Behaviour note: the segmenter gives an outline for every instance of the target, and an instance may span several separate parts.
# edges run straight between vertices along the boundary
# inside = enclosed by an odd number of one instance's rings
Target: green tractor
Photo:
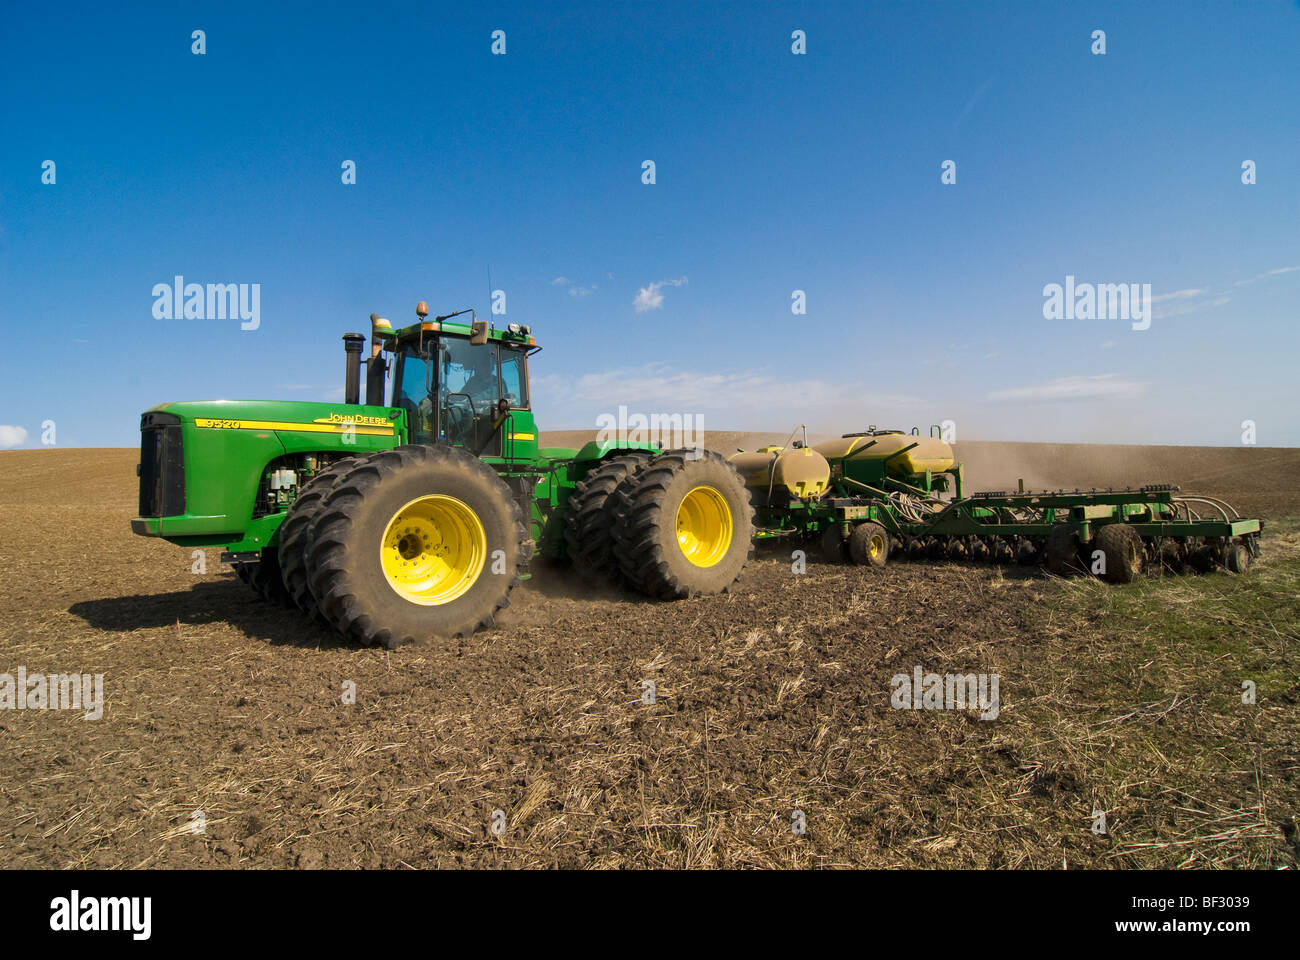
[[[364,335],[347,333],[344,402],[217,401],[164,403],[142,414],[139,516],[131,521],[132,531],[193,549],[219,547],[240,578],[265,599],[292,606],[364,645],[396,646],[403,641],[464,634],[490,626],[535,557],[568,562],[586,581],[610,577],[647,595],[667,599],[725,591],[737,581],[753,553],[753,510],[749,492],[737,471],[714,452],[661,451],[645,442],[591,441],[579,450],[540,447],[529,391],[528,360],[539,348],[526,325],[492,328],[468,310],[431,318],[421,302],[417,323],[398,329],[373,314],[364,403],[359,402]]]

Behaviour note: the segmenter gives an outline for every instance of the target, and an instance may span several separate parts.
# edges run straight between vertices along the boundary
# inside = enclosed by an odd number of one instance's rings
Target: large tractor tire
[[[460,449],[447,446],[406,445],[368,457],[344,476],[329,494],[311,527],[308,567],[312,590],[322,611],[343,634],[364,645],[394,648],[400,643],[442,636],[463,636],[493,625],[496,612],[505,606],[534,550],[521,510],[506,484],[487,464]]]
[[[693,458],[689,451],[670,451],[651,460],[632,484],[621,484],[614,507],[619,517],[614,529],[615,553],[623,573],[631,585],[654,598],[671,599],[725,592],[736,582],[753,554],[754,514],[749,492],[737,471],[718,454],[708,450]]]
[[[305,484],[289,509],[279,531],[281,568],[285,586],[294,604],[309,617],[326,626],[330,623],[319,611],[315,598],[311,591],[307,568],[308,535],[312,522],[318,514],[325,499],[341,478],[362,461],[361,457],[346,457],[335,462],[319,472]]]
[[[294,604],[283,580],[281,565],[276,547],[263,549],[260,561],[234,564],[234,568],[237,578],[252,589],[257,596],[263,600],[291,608]]]
[[[568,556],[576,573],[585,581],[591,583],[612,577],[619,578],[621,574],[614,552],[613,530],[617,519],[615,494],[621,483],[637,476],[653,455],[646,453],[619,456],[606,461],[595,467],[576,485],[568,501],[564,535]]]
[[[1105,525],[1097,532],[1094,543],[1095,549],[1102,551],[1105,563],[1104,579],[1109,582],[1123,584],[1131,582],[1141,575],[1144,563],[1145,553],[1141,538],[1137,532],[1123,523],[1118,522]]]

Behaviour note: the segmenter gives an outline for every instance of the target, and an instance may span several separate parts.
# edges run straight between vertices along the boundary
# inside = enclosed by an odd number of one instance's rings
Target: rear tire
[[[575,487],[568,501],[564,535],[568,556],[576,573],[586,582],[592,583],[610,579],[621,579],[621,573],[614,552],[613,531],[617,518],[615,494],[621,483],[637,476],[652,456],[648,454],[620,456],[606,461],[593,468]]]
[[[366,646],[382,645],[391,649],[401,643],[439,636],[462,636],[493,625],[496,612],[505,606],[534,550],[519,506],[502,480],[485,462],[450,446],[406,445],[368,457],[337,482],[311,526],[308,566],[312,591],[325,615],[346,636]]]
[[[1123,584],[1131,582],[1141,575],[1144,563],[1144,550],[1141,538],[1136,531],[1121,522],[1106,524],[1096,534],[1094,546],[1103,553],[1105,564],[1104,578],[1107,582]]]
[[[725,592],[738,580],[754,551],[753,509],[750,494],[737,471],[718,454],[709,450],[693,458],[687,450],[670,451],[650,460],[634,484],[622,484],[615,508],[619,519],[614,529],[615,553],[625,578],[635,587],[653,598],[674,599]]]

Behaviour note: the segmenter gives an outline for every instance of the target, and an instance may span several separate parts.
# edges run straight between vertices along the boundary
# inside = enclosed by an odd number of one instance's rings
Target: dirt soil
[[[208,549],[200,572],[188,551],[129,533],[136,497],[132,449],[0,452],[0,631],[3,671],[103,674],[106,708],[98,721],[67,711],[0,710],[0,867],[935,867],[1294,866],[1297,862],[1297,625],[1278,622],[1259,648],[1282,676],[1250,712],[1212,691],[1217,652],[1145,648],[1125,620],[1057,615],[1071,587],[1036,570],[953,564],[892,564],[883,571],[819,563],[811,546],[806,574],[793,573],[790,547],[761,552],[735,594],[663,604],[612,591],[581,592],[561,570],[545,569],[519,589],[497,628],[463,640],[383,651],[355,648],[288,611],[259,602]],[[1039,485],[1197,484],[1269,519],[1300,513],[1282,494],[1300,467],[1300,451],[962,444],[973,489],[1002,488],[1021,475]],[[971,712],[891,710],[890,679],[919,665],[927,672],[998,673],[1001,715],[987,722]],[[1147,663],[1183,668],[1156,684]],[[1093,833],[1096,809],[1109,811],[1107,833]],[[645,681],[654,681],[655,703],[642,703]]]

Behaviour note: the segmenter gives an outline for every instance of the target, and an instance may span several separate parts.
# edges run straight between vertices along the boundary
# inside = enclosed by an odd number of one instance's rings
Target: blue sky
[[[542,429],[585,428],[622,403],[636,411],[702,414],[707,429],[846,430],[955,420],[960,438],[1237,444],[1249,418],[1262,445],[1300,444],[1300,108],[1300,4],[1260,3],[698,3],[21,5],[6,11],[0,52],[0,317],[6,340],[0,426],[38,447],[43,420],[56,422],[58,446],[134,446],[140,411],[163,400],[220,398],[336,399],[342,395],[342,332],[363,329],[371,310],[405,324],[422,298],[438,312],[489,305],[489,284],[506,292],[507,320],[530,324],[545,350],[534,359],[535,407]],[[155,320],[152,288],[180,274],[193,283],[260,283],[260,328],[243,332],[237,320]],[[1127,320],[1045,320],[1043,287],[1071,276],[1082,282],[1151,284],[1152,326],[1136,332]],[[791,315],[792,290],[806,291],[807,315]],[[506,55],[491,54],[491,32],[506,31]],[[806,31],[807,54],[791,53],[793,30]],[[341,184],[342,161],[356,161],[356,184]],[[206,31],[206,54],[191,53],[193,29]],[[1091,53],[1093,30],[1106,31],[1106,54]],[[940,183],[943,161],[956,162],[956,184]],[[655,161],[656,184],[642,184],[642,161]],[[43,161],[55,161],[56,183],[41,183]],[[1243,161],[1255,162],[1257,183],[1242,184]]]

